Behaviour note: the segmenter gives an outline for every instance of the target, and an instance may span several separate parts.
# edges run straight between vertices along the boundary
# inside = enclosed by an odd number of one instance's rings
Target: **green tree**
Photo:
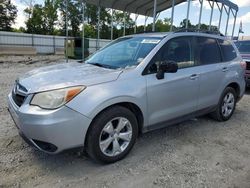
[[[188,27],[189,29],[194,28],[195,28],[195,26],[191,24],[190,20],[185,19],[184,18],[182,22],[181,20],[180,27],[178,28],[182,29],[186,28],[186,20],[188,23]]]
[[[15,32],[22,33],[26,32],[26,29],[24,27],[21,27],[17,28],[13,28],[12,31]]]
[[[27,6],[26,10],[25,14],[26,13],[28,18],[30,18],[33,10],[34,5],[36,4],[36,0],[20,0],[20,2],[24,4],[26,6]]]
[[[33,10],[31,16],[26,22],[26,26],[27,28],[26,32],[36,34],[46,34],[46,31],[44,29],[44,24],[43,13],[43,9],[42,5],[40,5],[36,4],[35,6],[34,4]],[[30,13],[29,12],[30,10],[28,8],[23,11]]]
[[[68,22],[69,36],[79,36],[80,34],[80,27],[79,27],[81,23],[82,4],[82,1],[74,0],[68,0],[68,11],[66,12],[66,5],[65,0],[60,0],[59,8],[62,19],[60,20],[61,34],[62,35],[66,35],[66,14],[68,15]]]
[[[100,11],[100,37],[103,38],[110,38],[110,33],[109,35],[110,30],[111,20],[111,16],[107,9],[103,8],[101,8]],[[93,28],[95,31],[95,36],[93,37],[97,37],[98,19],[98,8],[95,6],[88,4],[87,5],[85,11],[85,20],[88,24],[92,26],[92,30]]]
[[[30,8],[31,7],[27,7],[24,11],[28,16],[28,18],[26,22],[26,28],[27,28],[26,32],[30,33],[39,34],[56,34],[55,27],[55,26],[57,23],[58,19],[57,12],[59,5],[59,4],[58,0],[45,0],[44,5],[44,6],[36,4]]]
[[[85,26],[84,31],[84,36],[90,38],[95,38],[96,36],[96,32],[95,28],[91,25],[89,24],[85,24],[84,28]]]
[[[202,23],[200,26],[200,30],[208,31],[209,29],[209,25]],[[210,30],[213,31],[219,32],[217,31],[219,31],[217,26],[214,26],[212,24]],[[197,23],[196,28],[198,28],[198,24]]]
[[[17,15],[17,11],[16,6],[13,5],[10,0],[0,0],[0,30],[9,31],[11,31],[11,25],[15,23],[15,19]]]
[[[55,32],[55,26],[58,19],[57,11],[59,7],[59,1],[57,0],[45,0],[45,1],[43,9],[43,23],[45,34],[54,34]]]

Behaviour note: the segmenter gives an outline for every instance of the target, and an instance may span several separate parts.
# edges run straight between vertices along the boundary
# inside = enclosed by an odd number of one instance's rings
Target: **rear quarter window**
[[[235,50],[230,41],[224,40],[219,39],[218,41],[221,48],[222,55],[223,59],[223,62],[226,62],[234,60],[237,56],[237,54]]]

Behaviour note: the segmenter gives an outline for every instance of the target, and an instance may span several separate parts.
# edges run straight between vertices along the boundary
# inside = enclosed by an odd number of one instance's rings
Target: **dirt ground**
[[[191,187],[232,188],[236,187],[243,188],[250,188],[250,91],[248,90],[242,100],[238,103],[236,111],[231,120],[221,123],[219,123],[207,117],[202,117],[195,119],[170,127],[145,134],[139,137],[135,146],[129,155],[123,160],[114,164],[107,165],[97,164],[87,157],[76,151],[69,151],[56,155],[48,155],[33,149],[24,142],[18,134],[17,130],[7,110],[7,103],[6,98],[17,76],[36,67],[45,66],[52,63],[52,61],[63,62],[62,57],[56,56],[43,56],[39,57],[0,57],[0,187],[94,187],[120,187],[124,188],[135,187],[141,187],[145,188],[154,187]]]

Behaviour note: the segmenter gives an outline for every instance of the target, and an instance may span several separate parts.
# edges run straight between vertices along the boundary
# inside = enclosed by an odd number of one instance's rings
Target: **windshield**
[[[239,41],[235,43],[237,47],[241,54],[242,53],[250,53],[250,41]]]
[[[149,37],[125,37],[116,40],[100,50],[91,56],[90,56],[86,62],[87,63],[108,68],[124,68],[137,66],[148,54],[161,40],[163,38]]]

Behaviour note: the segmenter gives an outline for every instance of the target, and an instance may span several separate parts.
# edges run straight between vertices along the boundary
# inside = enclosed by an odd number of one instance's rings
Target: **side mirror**
[[[164,73],[176,73],[178,69],[178,66],[176,62],[170,61],[165,61],[161,63],[159,67],[159,69],[156,75],[157,79],[164,79]]]

